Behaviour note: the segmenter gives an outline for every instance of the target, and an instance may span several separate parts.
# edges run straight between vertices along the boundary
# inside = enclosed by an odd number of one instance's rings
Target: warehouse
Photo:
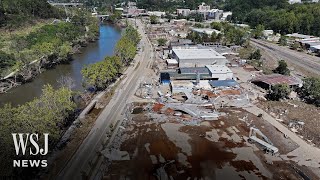
[[[212,79],[217,80],[222,80],[233,79],[233,73],[227,66],[223,65],[209,65],[205,66],[207,67],[209,71],[209,75],[210,75]]]
[[[273,86],[281,84],[285,84],[292,88],[302,87],[302,80],[291,76],[287,76],[279,74],[269,74],[271,75],[267,75],[259,76],[251,80],[252,83],[258,86],[268,90],[269,89]]]
[[[172,55],[179,63],[179,67],[204,67],[207,65],[211,65],[215,64],[220,65],[224,65],[227,63],[227,59],[223,56],[212,49],[173,49]]]

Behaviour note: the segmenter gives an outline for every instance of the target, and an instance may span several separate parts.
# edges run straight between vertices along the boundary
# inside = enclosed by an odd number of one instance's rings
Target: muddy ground
[[[279,119],[284,125],[289,126],[289,122],[304,122],[305,124],[297,129],[297,134],[307,141],[315,144],[315,146],[320,147],[320,138],[319,134],[320,130],[320,107],[318,107],[299,101],[288,100],[283,102],[275,101],[263,101],[259,103],[259,107],[263,108],[267,112],[271,115]]]
[[[300,167],[295,163],[288,161],[282,161],[280,158],[265,154],[261,148],[247,142],[247,137],[249,133],[249,127],[254,126],[261,129],[279,149],[281,154],[285,154],[296,148],[296,145],[289,139],[284,138],[282,134],[274,128],[259,118],[240,109],[229,109],[222,110],[227,115],[214,121],[203,121],[198,125],[191,126],[185,125],[176,119],[183,118],[163,114],[165,121],[150,118],[150,112],[143,111],[139,114],[134,114],[132,119],[128,124],[121,137],[121,145],[119,151],[123,155],[119,160],[114,160],[105,172],[104,179],[156,179],[160,178],[183,179],[300,179],[303,177],[298,173],[311,177],[315,177],[306,167]]]

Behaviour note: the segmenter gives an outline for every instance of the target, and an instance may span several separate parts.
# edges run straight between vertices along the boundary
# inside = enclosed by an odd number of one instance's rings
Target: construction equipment
[[[266,153],[271,153],[273,155],[277,154],[279,152],[278,148],[274,146],[272,142],[258,129],[254,127],[251,127],[250,129],[248,142],[252,142],[251,143],[255,142],[261,145]],[[261,139],[257,137],[257,135],[261,137]]]

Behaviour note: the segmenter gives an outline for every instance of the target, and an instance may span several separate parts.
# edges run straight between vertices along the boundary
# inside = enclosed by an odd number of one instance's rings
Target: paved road
[[[103,142],[106,138],[106,133],[108,132],[108,128],[111,123],[114,123],[121,118],[123,118],[121,114],[126,104],[128,99],[133,95],[136,88],[139,83],[139,78],[144,75],[145,71],[144,70],[148,64],[151,60],[150,56],[151,52],[151,45],[147,38],[142,29],[143,25],[138,19],[137,21],[138,29],[142,37],[141,43],[144,48],[143,52],[135,58],[136,66],[128,68],[127,72],[126,70],[127,77],[118,87],[115,94],[110,102],[104,109],[100,115],[97,119],[94,125],[89,134],[83,142],[77,151],[73,156],[67,165],[60,173],[57,179],[81,179],[81,173],[87,171],[90,164],[94,158],[101,147]],[[137,64],[139,66],[136,68]]]
[[[315,56],[313,56],[300,52],[295,51],[288,48],[260,40],[255,39],[251,39],[250,43],[257,47],[264,50],[271,55],[278,58],[278,59],[282,59],[292,63],[305,69],[306,70],[318,75],[320,75],[320,58]]]

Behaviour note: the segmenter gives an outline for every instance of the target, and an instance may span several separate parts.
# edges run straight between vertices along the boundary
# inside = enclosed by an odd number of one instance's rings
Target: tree
[[[3,51],[0,50],[0,71],[1,71],[6,68],[9,67],[13,66],[15,63],[15,58],[13,54],[8,54]]]
[[[92,86],[99,90],[104,89],[117,77],[118,72],[117,67],[114,63],[114,62],[109,59],[106,58],[105,60],[86,66],[81,70],[81,72],[84,78],[84,81],[85,85]]]
[[[287,38],[285,36],[281,36],[279,40],[279,44],[282,46],[286,46],[287,44]]]
[[[299,42],[294,42],[291,46],[291,47],[293,50],[297,50],[300,46]]]
[[[158,46],[164,46],[166,44],[167,40],[163,38],[160,38],[156,41],[158,41]]]
[[[260,60],[262,55],[261,54],[259,49],[256,50],[252,53],[250,54],[249,59]]]
[[[221,31],[222,29],[222,24],[218,22],[212,22],[210,25],[212,29],[217,29],[215,30]]]
[[[288,85],[286,84],[277,84],[279,85],[272,86],[271,90],[268,92],[267,97],[268,99],[273,100],[279,101],[280,99],[284,99],[288,98],[290,91],[291,91]]]
[[[134,57],[136,53],[136,45],[129,39],[126,37],[122,37],[117,43],[115,49],[115,54],[120,57],[122,61],[124,64],[128,64]]]
[[[263,32],[265,29],[263,25],[259,24],[259,26],[258,24],[254,30],[253,30],[252,34],[254,38],[261,38],[263,36]]]
[[[154,15],[151,15],[150,18],[150,23],[153,24],[157,24],[158,22],[158,17]]]
[[[290,70],[289,70],[286,62],[287,61],[281,60],[277,63],[279,64],[278,67],[273,71],[276,73],[278,73],[284,75],[290,75]]]
[[[140,42],[141,38],[140,34],[138,32],[133,26],[129,25],[125,30],[125,32],[123,36],[124,37],[125,37],[131,40],[134,44],[138,44]]]
[[[315,104],[316,106],[320,106],[320,78],[310,77],[312,78],[308,78],[304,79],[303,84],[299,91],[300,91],[299,93],[300,97],[307,101],[309,103]]]

